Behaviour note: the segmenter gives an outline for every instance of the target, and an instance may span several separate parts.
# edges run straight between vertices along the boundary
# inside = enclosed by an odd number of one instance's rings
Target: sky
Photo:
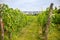
[[[56,7],[60,6],[60,0],[0,0],[0,3],[5,3],[6,4],[10,7],[15,9],[16,8],[20,9],[22,11],[40,11],[44,10],[48,7],[50,7],[48,6],[52,3],[54,3],[54,6],[58,6]]]

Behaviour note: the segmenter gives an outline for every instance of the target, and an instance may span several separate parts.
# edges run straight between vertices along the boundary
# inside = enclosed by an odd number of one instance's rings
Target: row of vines
[[[15,37],[16,39],[19,34],[20,36],[20,31],[25,27],[27,26],[25,25],[29,25],[31,22],[35,21],[34,20],[36,20],[36,19],[34,19],[34,17],[32,16],[36,16],[37,19],[38,24],[39,24],[42,29],[43,27],[43,31],[46,25],[49,11],[49,9],[47,9],[47,10],[37,14],[37,15],[28,15],[24,13],[17,9],[10,8],[6,5],[4,4],[0,4],[1,5],[3,5],[3,7],[0,11],[2,13],[2,17],[4,25],[4,29],[5,33],[4,31],[5,37],[4,35],[4,40],[15,40]],[[50,28],[49,29],[48,40],[60,40],[60,11],[59,13],[60,10],[56,9],[54,9],[53,12],[53,16],[50,17],[52,17],[51,20]],[[12,34],[12,35],[11,36],[11,34]],[[42,33],[42,35],[43,35],[43,34]],[[16,35],[17,35],[17,36],[16,37]],[[0,36],[0,38],[1,38],[1,37]]]

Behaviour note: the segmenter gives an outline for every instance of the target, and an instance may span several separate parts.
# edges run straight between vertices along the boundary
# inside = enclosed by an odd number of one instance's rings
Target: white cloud
[[[36,10],[41,10],[47,8],[50,4],[52,1],[56,7],[57,6],[60,5],[59,3],[60,3],[58,0],[0,0],[0,3],[4,3],[9,5],[10,7],[14,8],[18,8],[22,10],[33,10],[31,11]]]

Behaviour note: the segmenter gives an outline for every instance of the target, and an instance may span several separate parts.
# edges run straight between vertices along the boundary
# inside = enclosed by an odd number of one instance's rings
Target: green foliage
[[[14,30],[19,30],[17,29],[26,25],[26,20],[25,22],[26,18],[26,15],[21,12],[17,9],[13,10],[10,8],[6,9],[8,10],[4,10],[3,16],[3,20],[5,25],[6,30],[7,30],[11,32],[16,31]],[[9,30],[9,29],[10,29],[11,30]]]
[[[41,34],[42,30],[41,31],[42,27],[45,28],[48,18],[48,16],[49,10],[48,12],[49,8],[47,9],[45,9],[47,10],[40,13],[37,15],[30,15],[32,14],[28,15],[27,15],[22,12],[18,9],[13,10],[15,9],[11,8],[10,9],[7,5],[3,4],[3,8],[0,10],[3,14],[2,15],[3,20],[4,24],[4,28],[7,32],[5,35],[5,40],[9,40],[9,37],[8,32],[11,32],[12,34],[12,39],[15,40],[21,40],[19,39],[23,40],[27,40],[25,39],[29,40],[33,40],[31,39],[36,40],[41,40],[42,38],[40,32]],[[60,38],[60,13],[59,15],[57,11],[58,11],[56,8],[54,11],[53,9],[53,14],[56,14],[52,16],[52,19],[51,24],[49,30],[48,40],[60,40],[59,36]],[[2,10],[3,11],[1,11],[1,10]],[[38,31],[39,31],[39,32],[38,33]]]
[[[18,34],[22,28],[26,26],[27,24],[25,23],[27,23],[26,19],[27,21],[27,16],[20,11],[21,10],[15,9],[15,10],[11,8],[10,9],[7,5],[3,4],[2,3],[3,7],[2,9],[1,13],[2,11],[2,16],[4,24],[4,29],[9,32],[6,33],[10,32],[16,34]],[[6,35],[5,37],[7,38]]]
[[[45,11],[45,12],[40,13],[37,18],[38,23],[42,26],[46,26],[47,21],[48,17],[48,12]]]
[[[53,10],[53,14],[51,18],[53,19],[50,20],[51,22],[49,30],[48,40],[60,40],[59,36],[60,38],[59,34],[60,36],[60,34],[57,33],[60,33],[59,31],[60,29],[60,13],[59,15],[57,11],[59,10]],[[48,18],[48,10],[46,10],[46,11],[39,14],[37,18],[37,20],[40,25],[40,27],[41,25],[44,31]]]
[[[53,17],[53,23],[58,24],[60,24],[60,14],[55,14],[54,16],[56,17]]]

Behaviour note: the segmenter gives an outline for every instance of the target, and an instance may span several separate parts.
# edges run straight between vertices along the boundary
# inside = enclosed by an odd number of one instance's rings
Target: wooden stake
[[[53,9],[53,3],[51,3],[48,16],[48,19],[45,30],[44,39],[42,40],[48,40],[48,32],[50,25],[51,21],[51,17]]]
[[[0,4],[0,22],[1,34],[1,40],[4,40],[4,27],[2,19],[2,15],[3,11],[2,13],[3,9],[2,11],[3,7],[3,4]]]
[[[1,32],[1,40],[4,40],[4,27],[3,29],[4,26],[3,25],[2,18],[0,18],[0,22]]]

